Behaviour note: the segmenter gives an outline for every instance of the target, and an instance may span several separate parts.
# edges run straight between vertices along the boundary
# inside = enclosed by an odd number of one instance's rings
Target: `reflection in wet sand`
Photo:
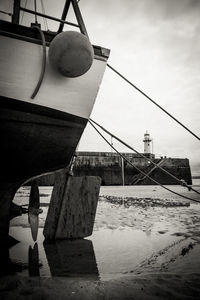
[[[9,246],[5,244],[0,247],[0,276],[13,275],[18,273],[22,273],[31,277],[55,276],[62,277],[80,277],[92,280],[99,280],[99,273],[97,265],[92,241],[83,239],[78,239],[76,240],[61,240],[53,242],[44,241],[44,243],[41,241],[32,245],[23,242],[19,242],[9,249]],[[39,237],[41,234],[41,229],[39,233]]]
[[[0,244],[0,277],[3,276],[10,275],[14,275],[18,272],[22,272],[26,267],[23,263],[16,261],[11,260],[10,257],[10,248],[20,242],[10,236],[8,236],[8,239]]]
[[[36,242],[33,247],[33,249],[30,245],[29,247],[28,254],[28,266],[29,276],[40,276],[39,267],[40,269],[39,262],[39,258],[38,245]]]
[[[97,280],[99,276],[95,255],[93,247],[92,241],[83,239],[76,240],[63,240],[57,241],[53,243],[44,241],[44,247],[46,255],[52,276],[72,277],[77,276],[85,277],[86,276],[91,278]]]

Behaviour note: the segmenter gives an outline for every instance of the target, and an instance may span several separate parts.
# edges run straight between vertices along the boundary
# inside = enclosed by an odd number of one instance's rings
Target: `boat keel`
[[[11,204],[16,192],[19,187],[20,186],[13,185],[8,186],[0,187],[0,240],[6,240],[8,236],[9,231],[9,227],[10,219],[12,219],[12,212]],[[12,205],[13,207],[15,206],[13,205]]]

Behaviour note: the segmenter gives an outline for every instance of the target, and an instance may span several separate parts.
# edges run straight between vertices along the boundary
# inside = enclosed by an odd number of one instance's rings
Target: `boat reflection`
[[[52,276],[73,277],[86,277],[91,279],[98,280],[99,278],[99,274],[98,270],[94,251],[92,241],[83,239],[79,239],[75,240],[62,240],[52,243],[44,241],[44,247],[50,270]]]

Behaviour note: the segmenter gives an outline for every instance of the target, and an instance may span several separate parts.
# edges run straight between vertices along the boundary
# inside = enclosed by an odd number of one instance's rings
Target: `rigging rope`
[[[118,75],[129,84],[138,91],[149,100],[158,107],[169,116],[180,125],[186,130],[190,133],[200,141],[200,137],[198,136],[182,123],[176,118],[167,111],[151,98],[135,85],[130,81],[114,68],[111,65],[107,64],[108,67]]]
[[[37,26],[32,27],[36,29],[39,31],[39,32],[41,36],[42,40],[43,51],[42,66],[39,79],[34,91],[32,95],[31,94],[31,99],[34,99],[38,92],[43,80],[46,67],[46,43],[44,34],[41,29]]]
[[[46,31],[50,30],[48,28],[48,23],[46,18],[44,17],[43,16],[44,26]],[[45,9],[44,5],[43,0],[41,0],[41,3],[42,13],[45,14]]]
[[[179,184],[188,188],[188,190],[191,190],[197,193],[198,194],[200,194],[200,192],[196,190],[190,186],[186,183],[182,181],[172,174],[168,172],[168,171],[164,169],[160,166],[158,165],[152,160],[136,150],[132,147],[123,141],[113,134],[107,130],[102,126],[90,118],[89,121],[91,121],[99,127],[105,132],[113,137],[128,148],[130,149],[142,157],[149,161],[155,166],[167,174],[178,182]],[[145,175],[146,177],[146,173],[144,173]]]
[[[24,15],[24,11],[23,10],[21,20],[21,25],[23,20]],[[29,0],[26,0],[25,3],[24,7],[25,9],[27,5],[27,1]]]
[[[172,190],[161,184],[149,176],[141,170],[138,168],[133,164],[122,154],[105,138],[92,122],[96,123],[90,119],[88,119],[89,122],[92,126],[98,133],[114,151],[120,155],[120,157],[121,157],[137,170],[141,173],[147,177],[155,183],[165,189],[172,193],[177,195],[188,200],[194,201],[195,202],[200,203],[200,201],[186,196],[180,194]]]

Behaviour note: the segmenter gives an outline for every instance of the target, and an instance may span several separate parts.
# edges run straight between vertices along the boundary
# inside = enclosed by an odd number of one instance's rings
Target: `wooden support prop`
[[[46,239],[50,240],[54,240],[57,228],[60,212],[65,191],[68,179],[68,169],[64,169],[60,171],[55,173],[55,180],[49,207],[46,219],[43,233]]]
[[[93,176],[75,177],[69,176],[65,171],[61,173],[57,173],[54,187],[44,229],[44,234],[45,238],[50,240],[59,239],[68,239],[83,238],[91,235],[93,230],[97,204],[101,182],[101,178]]]

